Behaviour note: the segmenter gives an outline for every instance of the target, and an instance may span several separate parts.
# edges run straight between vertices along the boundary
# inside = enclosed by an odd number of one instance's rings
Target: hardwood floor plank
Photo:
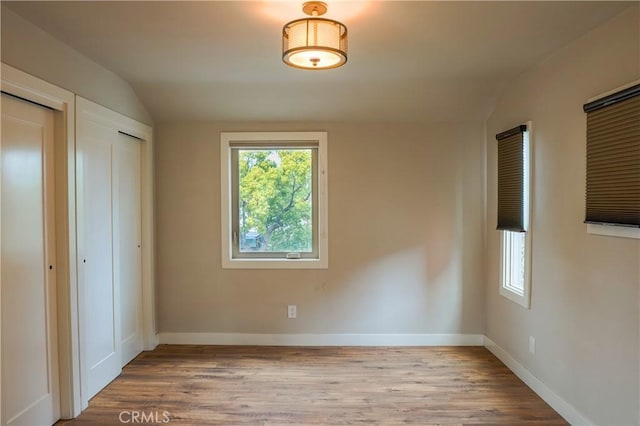
[[[282,347],[162,345],[152,351],[143,353],[125,367],[122,374],[90,401],[89,408],[75,420],[58,422],[65,425],[117,425],[122,412],[128,421],[135,412],[154,420],[146,423],[162,423],[164,413],[168,413],[169,424],[192,425],[252,425],[447,424],[567,425],[565,421],[488,351],[482,347]]]

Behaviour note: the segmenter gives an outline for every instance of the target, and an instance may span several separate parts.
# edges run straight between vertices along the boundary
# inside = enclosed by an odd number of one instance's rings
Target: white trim
[[[55,126],[56,212],[56,249],[58,254],[56,279],[58,284],[58,326],[60,378],[60,418],[73,418],[81,413],[79,343],[77,309],[77,288],[75,195],[75,99],[73,93],[3,63],[1,63],[1,85],[2,91],[51,108],[55,111]]]
[[[591,425],[596,424],[588,419],[574,407],[548,387],[530,371],[521,364],[507,352],[486,336],[484,338],[484,346],[491,352],[501,361],[518,377],[539,396],[566,420],[573,425]]]
[[[1,369],[2,361],[2,352],[0,349],[0,419],[3,419],[2,410],[2,405],[1,401],[3,401],[2,396],[2,367]],[[2,331],[1,333],[2,327],[1,320],[2,316],[1,307],[2,307],[1,286],[0,289],[0,346],[2,341]],[[2,167],[1,154],[0,157],[0,189],[2,186]],[[2,265],[1,258],[2,246],[0,243],[0,278],[2,274]],[[2,148],[2,138],[0,138],[0,155]],[[1,226],[0,228],[0,242],[1,240]],[[0,208],[0,223],[1,221],[1,210]],[[4,67],[4,64],[1,65]],[[1,102],[0,107],[1,109]]]
[[[1,75],[2,73],[2,91],[51,108],[58,111],[63,111],[70,102],[73,94],[66,90],[12,67],[2,62]]]
[[[624,90],[629,88],[638,84],[640,84],[640,79],[628,83],[620,86],[616,88],[589,98],[585,103],[585,104],[601,99],[605,97]]]
[[[327,149],[328,139],[327,132],[221,132],[220,137],[221,201],[221,256],[222,268],[229,269],[328,269],[328,158]],[[318,141],[318,259],[233,259],[232,254],[232,229],[231,225],[232,195],[230,184],[231,180],[231,153],[230,144],[234,141],[254,141],[258,142],[267,141]]]
[[[225,255],[223,258],[223,268],[228,269],[327,269],[326,263],[319,259],[257,259],[245,258],[227,259]]]
[[[226,345],[291,346],[482,346],[484,342],[484,336],[480,334],[260,334],[238,333],[182,333],[162,332],[158,334],[160,344]]]
[[[625,238],[640,239],[640,228],[629,227],[612,225],[598,224],[587,224],[587,234],[597,235],[617,237]]]
[[[108,123],[118,130],[145,141],[151,138],[152,131],[150,126],[137,121],[80,96],[76,95],[76,108],[78,113],[84,112],[93,116],[103,122]]]

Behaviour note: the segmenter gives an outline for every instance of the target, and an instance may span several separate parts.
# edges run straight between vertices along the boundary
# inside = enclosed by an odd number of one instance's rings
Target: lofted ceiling
[[[303,16],[301,2],[279,1],[215,1],[65,2],[47,1],[3,2],[7,7],[129,82],[156,121],[185,119],[239,121],[354,121],[381,122],[485,120],[504,84],[566,44],[611,18],[634,3],[605,1],[539,2],[329,1],[328,18],[342,21],[349,29],[349,60],[344,67],[323,71],[308,71],[289,68],[281,62],[281,31],[284,23]]]

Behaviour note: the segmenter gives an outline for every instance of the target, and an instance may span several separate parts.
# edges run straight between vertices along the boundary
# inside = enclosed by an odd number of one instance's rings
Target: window
[[[639,237],[640,219],[640,84],[636,84],[585,104],[583,108],[587,115],[586,170],[586,208],[585,221],[588,225],[589,232],[620,236]],[[612,232],[602,232],[612,225],[616,226]]]
[[[530,307],[531,243],[531,225],[530,216],[531,208],[530,195],[531,173],[531,122],[495,135],[498,142],[498,223],[497,229],[501,232],[500,257],[500,294],[526,308]]]
[[[270,132],[258,133],[221,133],[222,207],[222,264],[224,268],[253,268],[276,269],[303,268],[326,268],[328,252],[327,241],[327,134],[323,132]]]

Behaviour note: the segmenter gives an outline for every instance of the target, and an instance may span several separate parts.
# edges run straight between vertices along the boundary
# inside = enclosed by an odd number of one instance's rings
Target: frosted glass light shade
[[[347,62],[347,28],[342,23],[332,20],[321,18],[306,18],[292,21],[286,24],[283,29],[283,61],[288,65],[299,68],[317,70],[335,68]]]

